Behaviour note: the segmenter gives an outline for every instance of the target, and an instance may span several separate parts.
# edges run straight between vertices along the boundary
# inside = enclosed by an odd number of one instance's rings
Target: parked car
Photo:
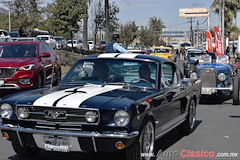
[[[199,101],[201,81],[194,79],[184,79],[180,71],[173,62],[159,57],[140,54],[113,54],[105,54],[86,56],[81,58],[74,64],[58,87],[50,89],[34,90],[5,97],[0,100],[0,113],[2,120],[0,127],[3,137],[12,142],[12,146],[16,153],[25,156],[36,154],[42,149],[60,152],[102,152],[115,152],[120,151],[126,153],[126,159],[141,159],[141,153],[145,153],[149,155],[153,154],[155,141],[168,132],[177,127],[179,131],[185,134],[189,134],[193,132],[196,118],[196,107]]]
[[[93,41],[86,41],[88,42],[89,50],[94,50],[95,42]]]
[[[67,42],[65,38],[63,37],[55,36],[54,38],[56,42],[56,49],[60,49],[58,50],[62,49],[66,49],[67,47]]]
[[[68,48],[72,48],[72,47],[78,50],[81,50],[83,46],[82,41],[83,40],[75,40],[71,41],[73,40],[68,40],[67,43]]]
[[[49,35],[38,35],[37,37],[36,35],[36,40],[42,40],[49,44],[54,50],[56,47],[56,41],[53,36]]]
[[[43,42],[19,42],[6,42],[0,44],[0,89],[23,89],[35,87],[36,88],[40,88],[47,84],[51,83],[52,78],[53,74],[53,85],[57,85],[61,78],[61,67],[58,55],[54,52],[52,48],[46,43],[42,41]],[[53,68],[54,65],[54,70]]]
[[[0,42],[7,42],[11,40],[11,38],[7,31],[5,30],[0,29]]]
[[[239,75],[237,74],[233,74],[232,66],[229,63],[229,57],[225,55],[221,56],[218,56],[215,62],[211,60],[211,56],[208,56],[208,58],[202,58],[199,60],[199,64],[196,65],[196,72],[191,73],[190,76],[192,78],[200,78],[202,83],[201,94],[204,95],[210,95],[208,96],[215,95],[232,95],[233,99],[233,104],[239,104]]]
[[[101,50],[105,50],[106,45],[106,41],[99,41],[96,46],[96,49]]]
[[[11,37],[11,40],[14,41],[36,41],[36,37]]]
[[[161,46],[159,47],[153,47],[153,49],[151,53],[149,54],[152,55],[162,57],[173,61],[176,62],[176,56],[173,49],[170,47],[165,47]]]

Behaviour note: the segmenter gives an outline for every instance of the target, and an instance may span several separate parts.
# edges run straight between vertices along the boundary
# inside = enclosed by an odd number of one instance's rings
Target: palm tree
[[[165,25],[164,25],[162,20],[161,19],[154,16],[155,17],[151,17],[149,21],[150,29],[153,33],[154,37],[154,45],[160,45],[160,43],[159,38],[162,32],[162,28],[165,28]]]
[[[224,15],[224,24],[225,28],[230,28],[232,27],[227,27],[227,25],[232,25],[230,24],[234,21],[232,20],[237,17],[237,13],[240,9],[240,0],[225,0]],[[220,6],[220,0],[214,0],[214,1],[211,6],[211,7],[214,12],[219,14]]]

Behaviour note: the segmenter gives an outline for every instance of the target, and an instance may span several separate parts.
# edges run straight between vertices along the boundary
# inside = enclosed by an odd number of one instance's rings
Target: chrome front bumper
[[[202,87],[201,90],[201,94],[205,95],[209,95],[217,93],[217,91],[228,92],[230,92],[234,89],[231,87],[220,88],[216,87]]]
[[[139,135],[139,133],[138,131],[134,131],[129,133],[122,133],[124,132],[116,133],[118,132],[112,133],[101,133],[97,132],[79,131],[75,131],[57,130],[37,129],[28,128],[24,128],[17,126],[16,126],[9,124],[4,124],[6,125],[0,124],[0,129],[3,130],[7,130],[17,132],[29,133],[36,134],[52,135],[57,136],[63,136],[82,137],[86,137],[105,138],[115,138],[130,139],[135,137]]]

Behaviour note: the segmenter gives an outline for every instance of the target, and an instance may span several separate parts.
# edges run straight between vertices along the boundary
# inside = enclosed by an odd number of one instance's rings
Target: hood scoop
[[[66,92],[79,93],[88,93],[85,91],[77,90],[80,88],[74,88],[76,89],[71,89],[64,91]]]

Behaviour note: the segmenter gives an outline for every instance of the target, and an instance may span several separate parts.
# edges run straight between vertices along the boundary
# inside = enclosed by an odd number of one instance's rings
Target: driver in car
[[[148,65],[144,64],[142,64],[139,68],[139,73],[140,81],[138,82],[144,82],[151,83],[155,85],[155,80],[151,78],[151,71]]]

